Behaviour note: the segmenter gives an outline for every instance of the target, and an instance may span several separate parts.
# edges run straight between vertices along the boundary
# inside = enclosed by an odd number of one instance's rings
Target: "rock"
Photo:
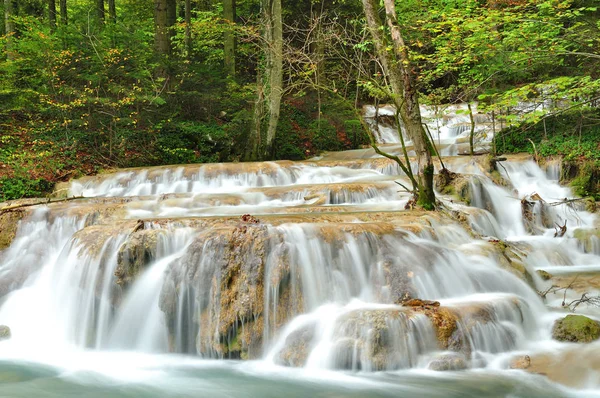
[[[439,307],[440,305],[441,304],[437,301],[426,300],[416,299],[411,299],[400,303],[404,306],[413,307]]]
[[[276,360],[280,365],[296,367],[303,367],[305,364],[310,352],[315,332],[315,325],[313,324],[296,330],[287,337],[284,348],[279,353]]]
[[[548,271],[541,270],[537,270],[536,272],[541,279],[545,281],[552,279],[553,275],[547,272]]]
[[[117,278],[116,283],[122,286],[126,286],[136,279],[140,272],[148,266],[156,257],[158,245],[161,239],[166,235],[167,231],[160,229],[141,229],[137,223],[134,229],[138,229],[128,237],[127,241],[123,244],[119,250],[115,275]]]
[[[10,339],[11,337],[11,331],[9,327],[4,325],[0,325],[0,341]]]
[[[512,359],[509,366],[512,369],[519,369],[523,370],[527,369],[531,367],[531,359],[529,355],[525,355],[523,356],[517,357]]]
[[[10,211],[0,214],[0,252],[8,247],[9,247],[16,235],[17,229],[20,221],[24,216],[25,212],[21,210],[14,211]]]
[[[452,371],[463,370],[468,368],[467,362],[464,356],[460,354],[454,353],[448,353],[440,356],[429,363],[428,368],[435,371]]]
[[[552,336],[555,340],[567,342],[589,343],[600,338],[600,323],[582,315],[569,315],[554,324]]]

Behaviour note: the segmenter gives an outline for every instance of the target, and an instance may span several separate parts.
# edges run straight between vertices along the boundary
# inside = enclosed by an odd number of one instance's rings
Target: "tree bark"
[[[54,0],[49,0],[47,1],[48,7],[48,19],[51,32],[54,32],[56,29],[57,20],[56,15],[56,1]]]
[[[104,0],[96,0],[96,8],[98,20],[100,24],[103,24],[105,19],[105,7]]]
[[[170,53],[170,41],[168,32],[167,5],[167,0],[154,0],[154,5],[155,7],[154,12],[155,34],[155,49],[159,54],[163,54],[165,55]]]
[[[169,40],[174,36],[175,32],[174,27],[177,21],[177,0],[167,0],[167,24],[169,36]]]
[[[263,65],[258,67],[257,88],[257,99],[255,103],[253,126],[249,137],[245,160],[257,160],[272,157],[274,140],[280,115],[281,100],[283,91],[283,33],[281,0],[262,0],[261,5],[263,16],[264,51],[265,59]],[[263,126],[266,126],[266,132],[263,133]]]
[[[266,5],[265,9],[267,21],[265,35],[267,46],[267,58],[266,73],[269,78],[268,93],[268,115],[269,119],[267,129],[265,144],[266,155],[269,156],[272,151],[272,147],[275,136],[280,115],[281,100],[283,92],[283,42],[282,9],[281,0],[265,0]]]
[[[235,35],[233,29],[236,17],[236,0],[223,0],[223,18],[227,21],[229,25],[224,34],[224,61],[225,71],[229,77],[234,77],[236,72],[235,53],[235,48],[236,44]]]
[[[192,50],[192,46],[191,23],[191,0],[185,0],[185,42],[188,58],[191,54]]]
[[[4,0],[5,24],[6,43],[6,47],[7,60],[12,60],[13,58],[12,54],[14,37],[15,32],[15,28],[13,20],[14,13],[13,4],[13,0]]]
[[[117,15],[116,10],[115,0],[108,0],[108,4],[109,20],[112,24],[116,24],[117,19]]]
[[[394,0],[384,0],[386,16],[386,22],[389,29],[392,48],[392,52],[388,50],[388,39],[383,30],[383,26],[379,13],[379,0],[362,0],[368,27],[374,42],[378,57],[388,78],[393,102],[398,110],[408,136],[412,141],[417,160],[417,179],[418,183],[416,188],[417,203],[425,209],[433,209],[435,205],[435,193],[433,187],[433,176],[434,170],[431,145],[422,123],[416,86],[408,51],[403,39],[397,19]]]
[[[65,26],[68,24],[67,3],[67,0],[60,0],[59,3],[60,12],[61,22],[62,25]]]

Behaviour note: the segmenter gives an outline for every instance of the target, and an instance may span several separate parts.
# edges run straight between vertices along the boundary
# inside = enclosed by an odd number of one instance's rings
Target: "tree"
[[[235,22],[236,16],[236,0],[223,0],[223,18],[230,26],[224,33],[224,62],[225,70],[228,76],[233,77],[235,76],[236,69],[235,60],[235,35],[232,27]]]
[[[108,0],[108,7],[109,15],[109,19],[112,24],[115,24],[117,19],[116,9],[115,0]]]
[[[379,0],[363,0],[363,6],[369,31],[372,37],[376,52],[385,74],[388,78],[390,89],[390,96],[399,113],[407,135],[412,140],[417,160],[417,186],[413,187],[417,198],[417,204],[426,209],[433,209],[435,205],[435,193],[433,187],[434,166],[432,160],[431,143],[423,126],[421,118],[415,74],[408,49],[401,34],[396,12],[394,0],[384,0],[386,25],[388,30],[386,31],[379,15]]]
[[[268,158],[271,154],[280,114],[281,100],[283,92],[283,32],[281,0],[262,0],[261,5],[263,20],[263,43],[264,62],[259,72],[257,84],[257,99],[255,104],[254,119],[246,159],[253,160]],[[263,124],[266,124],[266,132],[263,139]],[[266,116],[266,123],[263,123]]]
[[[14,14],[14,7],[13,0],[4,0],[4,5],[5,27],[5,33],[7,37],[6,42],[6,56],[8,61],[12,60],[13,40],[14,40],[15,28],[13,20]]]
[[[48,17],[49,25],[52,32],[56,29],[56,1],[54,0],[48,0]]]
[[[96,0],[96,10],[99,23],[99,24],[103,24],[105,19],[105,7],[104,0]]]
[[[154,45],[157,52],[165,55],[170,53],[171,46],[170,45],[170,40],[168,30],[168,19],[167,14],[168,4],[168,0],[154,0],[154,14],[155,36]]]
[[[191,0],[185,0],[185,44],[188,57],[190,56],[192,49],[191,23]]]
[[[60,0],[59,3],[60,14],[61,20],[61,24],[64,26],[66,26],[68,22],[67,5],[67,0]]]

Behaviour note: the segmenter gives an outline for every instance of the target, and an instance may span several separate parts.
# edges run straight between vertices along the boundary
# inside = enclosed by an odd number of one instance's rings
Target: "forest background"
[[[301,160],[325,151],[360,148],[370,143],[361,121],[362,105],[389,102],[388,82],[367,27],[361,0],[2,0],[4,24],[0,24],[0,201],[47,194],[58,181],[115,168],[188,163],[291,159]],[[449,103],[478,102],[478,111],[492,113],[508,127],[497,135],[493,146],[498,153],[528,151],[540,156],[561,156],[578,164],[577,194],[599,198],[600,165],[600,13],[598,0],[407,0],[395,2],[399,26],[409,51],[421,103],[442,108]]]

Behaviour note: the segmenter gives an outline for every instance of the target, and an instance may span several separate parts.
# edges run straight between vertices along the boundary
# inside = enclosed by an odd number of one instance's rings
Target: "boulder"
[[[567,342],[589,343],[600,338],[600,322],[591,319],[582,315],[569,315],[564,318],[556,322],[553,327],[552,336],[555,340]]]

